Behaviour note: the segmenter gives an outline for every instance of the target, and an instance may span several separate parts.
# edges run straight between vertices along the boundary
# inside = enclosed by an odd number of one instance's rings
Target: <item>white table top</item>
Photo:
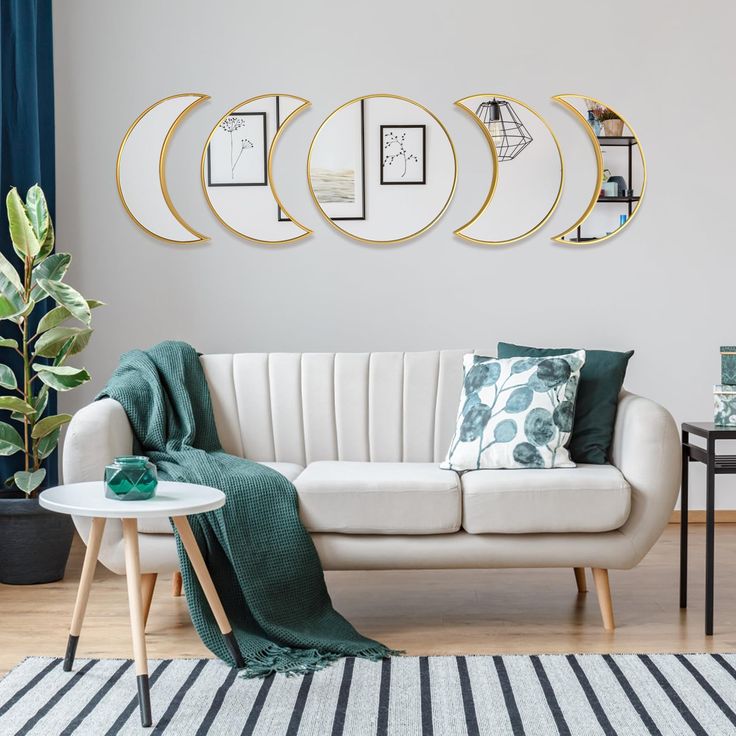
[[[179,482],[159,481],[155,496],[151,499],[139,501],[122,501],[105,497],[105,486],[103,481],[93,481],[56,486],[43,491],[39,497],[39,502],[42,507],[55,512],[86,517],[127,518],[148,518],[178,516],[184,516],[213,510],[222,507],[227,499],[222,491],[211,487]]]

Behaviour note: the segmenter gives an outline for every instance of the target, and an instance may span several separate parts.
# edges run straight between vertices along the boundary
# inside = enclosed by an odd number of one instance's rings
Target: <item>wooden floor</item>
[[[587,571],[590,593],[577,595],[573,570],[420,571],[416,572],[327,572],[327,580],[335,606],[363,633],[410,654],[609,652],[661,652],[736,651],[736,524],[718,524],[716,548],[716,636],[708,638],[703,634],[703,570],[704,526],[691,524],[690,607],[685,614],[678,608],[678,527],[671,524],[645,561],[635,570],[610,573],[617,628],[612,634],[603,631],[591,574]],[[0,672],[4,672],[29,655],[63,656],[84,547],[79,542],[74,548],[63,582],[40,586],[0,586]],[[131,657],[131,648],[125,580],[98,566],[78,650],[78,657]],[[190,624],[185,598],[172,598],[169,579],[159,579],[147,628],[148,655],[152,658],[209,656]]]

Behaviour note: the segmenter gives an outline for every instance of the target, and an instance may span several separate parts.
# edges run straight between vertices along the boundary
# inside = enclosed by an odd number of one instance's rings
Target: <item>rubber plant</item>
[[[49,392],[71,390],[91,380],[87,370],[69,365],[66,361],[84,349],[91,337],[91,310],[103,303],[87,299],[63,281],[72,259],[69,253],[54,253],[54,231],[43,192],[37,184],[28,190],[25,203],[15,188],[10,189],[6,199],[10,236],[15,253],[22,263],[18,271],[5,256],[0,253],[0,321],[13,323],[14,327],[2,332],[9,337],[0,337],[0,348],[18,353],[22,362],[22,375],[18,378],[9,365],[0,362],[0,408],[23,426],[0,421],[0,455],[7,456],[24,453],[24,467],[5,480],[6,487],[15,487],[30,497],[39,490],[47,474],[42,462],[57,448],[61,427],[72,419],[69,414],[47,415]],[[32,318],[35,308],[50,298],[55,304],[40,320],[34,330]]]

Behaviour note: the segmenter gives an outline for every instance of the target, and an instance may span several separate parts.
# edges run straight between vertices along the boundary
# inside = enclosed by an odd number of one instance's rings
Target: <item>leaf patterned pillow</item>
[[[472,354],[464,355],[464,381],[456,429],[446,460],[441,464],[441,468],[459,471],[481,469],[575,467],[567,449],[573,426],[575,402],[581,369],[585,361],[585,350],[580,350],[570,354],[553,357],[495,359]]]

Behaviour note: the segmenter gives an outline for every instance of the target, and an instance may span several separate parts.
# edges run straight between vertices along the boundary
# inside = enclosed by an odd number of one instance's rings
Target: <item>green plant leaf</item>
[[[50,254],[54,248],[55,238],[54,228],[51,220],[49,218],[47,232],[45,238],[41,244],[41,248],[35,262],[40,262]]]
[[[8,280],[18,293],[20,296],[24,290],[21,279],[16,269],[4,255],[0,254],[0,276],[1,276]]]
[[[69,310],[62,306],[56,306],[44,315],[39,322],[37,330],[38,334],[40,334],[54,328],[63,322],[71,316]]]
[[[7,410],[21,414],[25,416],[35,413],[33,407],[18,397],[8,396],[0,396],[0,410]]]
[[[71,421],[72,416],[68,414],[59,414],[46,417],[42,419],[34,425],[31,435],[33,439],[40,439],[44,437],[65,424]]]
[[[45,410],[48,402],[48,386],[43,386],[37,395],[31,398],[30,403],[33,408],[36,417],[40,417]]]
[[[65,355],[72,355],[77,353],[84,349],[88,343],[93,331],[91,328],[61,327],[55,327],[50,330],[42,334],[36,343],[35,348],[35,355],[50,358],[55,358],[61,351],[68,339],[72,339],[72,342]]]
[[[86,301],[80,293],[65,283],[46,279],[39,279],[38,284],[46,294],[50,296],[59,304],[66,307],[73,316],[88,326],[91,319],[91,311]]]
[[[25,303],[23,299],[23,288],[21,280],[16,270],[8,260],[0,254],[0,319],[9,318],[16,315],[25,309]]]
[[[38,441],[37,452],[39,459],[43,460],[53,452],[58,443],[60,432],[60,428],[58,428]]]
[[[17,388],[17,379],[12,369],[8,365],[0,364],[0,387],[11,389]]]
[[[23,439],[14,427],[4,422],[0,422],[0,455],[5,456],[9,456],[25,449]]]
[[[69,366],[48,366],[40,364],[33,364],[33,369],[38,372],[41,381],[51,388],[58,391],[64,391],[72,389],[90,380],[90,374],[83,368],[80,369]]]
[[[12,244],[17,254],[24,260],[28,256],[34,259],[40,250],[40,244],[34,232],[26,213],[25,206],[14,186],[8,193],[6,200],[7,213]]]
[[[0,348],[5,347],[18,349],[18,344],[17,340],[13,339],[5,338],[0,338]]]
[[[71,255],[66,253],[55,253],[47,258],[33,269],[32,278],[33,287],[31,293],[31,298],[37,301],[45,297],[44,290],[38,284],[39,280],[44,279],[59,282],[63,278],[67,271],[72,259]]]
[[[13,477],[16,485],[19,489],[29,495],[42,483],[46,475],[46,470],[43,468],[33,472],[21,471],[16,472]]]
[[[35,235],[39,243],[43,243],[46,237],[49,223],[49,215],[44,194],[37,183],[27,191],[25,207],[26,213]]]
[[[40,334],[57,326],[72,316],[68,309],[62,306],[57,306],[45,314],[42,318],[39,323],[37,332]],[[105,306],[105,303],[97,300],[87,300],[87,304],[90,310],[94,309],[100,306]]]
[[[52,365],[55,366],[62,366],[74,342],[74,338],[72,337],[67,340],[63,345],[54,359]]]
[[[20,324],[22,318],[27,317],[33,310],[35,306],[35,301],[31,300],[28,303],[23,305],[23,309],[16,314],[8,318],[17,324]]]

